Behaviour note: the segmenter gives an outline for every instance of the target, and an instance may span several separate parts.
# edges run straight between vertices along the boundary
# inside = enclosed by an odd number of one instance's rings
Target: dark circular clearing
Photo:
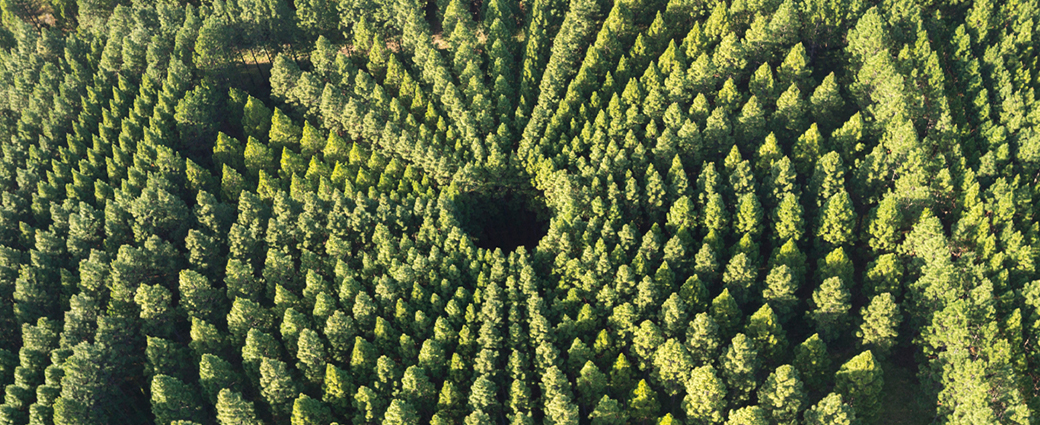
[[[543,199],[543,194],[531,186],[518,188],[501,188],[490,190],[468,192],[460,194],[455,200],[455,208],[458,220],[462,229],[475,239],[475,243],[478,247],[488,249],[500,248],[507,253],[520,246],[533,249],[548,230],[549,210]]]

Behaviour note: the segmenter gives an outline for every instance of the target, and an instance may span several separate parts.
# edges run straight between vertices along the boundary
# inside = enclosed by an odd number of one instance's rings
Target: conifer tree
[[[725,425],[764,425],[771,422],[767,420],[766,411],[758,406],[748,406],[737,409],[731,410]]]
[[[656,413],[660,407],[656,392],[648,384],[645,379],[641,379],[628,397],[628,417],[634,421],[643,422],[647,421],[656,416]]]
[[[852,406],[843,402],[841,394],[832,392],[822,399],[821,401],[805,412],[804,417],[806,425],[822,425],[826,424],[843,425],[849,425],[857,423],[856,416]]]
[[[270,129],[268,135],[269,145],[272,150],[280,151],[284,147],[289,147],[294,150],[298,149],[301,138],[302,129],[292,123],[292,120],[282,112],[279,108],[275,108],[271,118]]]
[[[747,303],[751,294],[752,286],[755,283],[756,275],[753,264],[744,253],[738,253],[731,258],[723,276],[723,283],[725,287],[733,297],[734,300],[739,304]]]
[[[759,406],[763,407],[771,421],[780,424],[793,424],[797,423],[798,414],[804,409],[807,397],[801,381],[795,368],[790,365],[782,365],[769,375],[759,389],[758,396]]]
[[[289,370],[284,362],[266,357],[261,358],[259,368],[261,376],[260,383],[262,394],[276,417],[284,417],[289,416],[292,412],[292,408],[291,403],[296,394],[296,387],[289,373]]]
[[[861,308],[861,316],[859,328],[856,333],[858,340],[859,346],[869,349],[872,353],[876,352],[879,358],[885,358],[896,343],[897,331],[902,318],[898,306],[890,293],[882,293],[871,298],[870,304]]]
[[[176,378],[160,374],[152,378],[151,389],[152,412],[156,415],[156,420],[164,423],[181,420],[198,422],[202,420],[202,404],[195,389],[185,384]]]
[[[831,251],[823,258],[817,261],[817,280],[821,281],[833,277],[841,278],[843,283],[852,282],[853,280],[854,267],[844,248],[839,247]]]
[[[634,384],[634,372],[624,353],[619,353],[610,373],[610,385],[612,394],[620,398],[624,397],[627,398]]]
[[[578,394],[583,405],[591,407],[599,403],[601,398],[605,396],[608,382],[608,377],[600,371],[598,367],[589,359],[582,368],[576,381]]]
[[[705,312],[701,312],[696,315],[694,319],[690,322],[686,335],[686,344],[692,360],[696,364],[702,364],[708,362],[716,356],[719,345],[719,328],[712,316]]]
[[[243,130],[247,138],[251,137],[262,141],[266,141],[269,135],[271,124],[272,111],[259,100],[249,95],[244,106],[242,117],[242,122]]]
[[[872,261],[868,264],[864,279],[864,293],[869,296],[872,296],[888,292],[897,295],[902,293],[902,280],[904,272],[904,267],[899,257],[895,254],[890,253],[878,256],[876,260]]]
[[[667,395],[674,397],[682,391],[688,372],[693,365],[692,358],[684,345],[674,338],[670,338],[656,350],[653,361],[654,367],[652,376],[663,388]]]
[[[319,400],[311,398],[305,394],[301,393],[295,400],[293,404],[291,420],[292,425],[316,425],[328,423],[331,419],[329,408]]]
[[[869,244],[877,252],[893,252],[899,243],[899,230],[902,219],[902,212],[898,196],[884,196],[876,207],[871,210],[871,219],[869,227],[870,237]]]
[[[399,399],[394,399],[390,404],[385,413],[383,423],[386,424],[399,424],[403,425],[408,424],[415,424],[419,423],[419,417],[414,407],[407,402]]]
[[[257,419],[253,403],[243,398],[240,393],[225,388],[220,391],[218,395],[218,400],[216,404],[217,418],[221,425],[242,424],[260,424],[261,422]]]
[[[682,404],[688,418],[698,424],[712,424],[722,422],[724,410],[727,404],[726,396],[727,389],[723,381],[718,375],[714,367],[710,365],[703,365],[692,370],[686,385],[687,392]]]
[[[730,345],[725,350],[721,359],[722,374],[726,381],[729,392],[729,400],[736,404],[740,404],[750,400],[752,393],[757,386],[756,375],[760,367],[760,361],[758,353],[751,340],[743,334],[737,334],[732,340]]]
[[[810,389],[814,391],[819,391],[829,385],[831,369],[830,360],[826,345],[818,334],[813,334],[799,345],[795,350],[795,356],[793,366],[797,369],[799,374]]]
[[[812,302],[813,310],[808,313],[808,318],[814,323],[816,331],[827,341],[835,341],[842,335],[848,325],[848,312],[851,307],[850,302],[850,294],[843,281],[840,277],[834,276],[826,279],[813,293]]]
[[[831,132],[838,127],[837,117],[844,105],[844,103],[835,80],[834,72],[830,72],[815,89],[810,99],[812,106],[812,113],[816,121],[822,128],[824,132]]]
[[[820,216],[817,234],[821,241],[832,246],[837,246],[846,244],[851,242],[853,227],[855,224],[855,214],[853,210],[852,202],[847,192],[840,190],[829,198],[824,205]]]
[[[882,390],[884,386],[882,369],[870,350],[867,350],[849,360],[840,369],[835,376],[836,391],[841,394],[853,407],[858,417],[866,419],[872,419],[880,408],[880,401]]]
[[[612,399],[608,396],[604,395],[598,402],[589,415],[592,424],[599,425],[621,425],[626,423],[628,417],[623,408],[616,400]]]
[[[763,299],[776,314],[780,322],[782,323],[789,319],[795,312],[798,299],[795,295],[798,287],[790,268],[784,264],[779,264],[772,268],[766,278],[765,285],[762,294]]]
[[[225,388],[234,391],[241,388],[242,383],[238,381],[236,374],[233,370],[231,364],[220,357],[209,353],[206,353],[201,356],[199,363],[199,382],[205,395],[214,403],[219,402],[219,395]]]
[[[750,317],[745,329],[745,333],[753,342],[758,352],[766,362],[775,363],[781,361],[787,347],[786,333],[779,323],[779,319],[768,304],[763,304],[761,308]]]
[[[713,300],[711,305],[710,312],[712,318],[718,325],[720,338],[728,338],[736,333],[743,321],[742,314],[735,300],[729,293],[728,289],[723,289],[722,293]]]

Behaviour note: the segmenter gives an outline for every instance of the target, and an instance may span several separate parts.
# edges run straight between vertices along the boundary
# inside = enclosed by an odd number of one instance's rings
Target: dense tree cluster
[[[896,396],[916,397],[936,422],[1030,424],[1040,415],[1040,205],[1040,65],[1036,50],[1038,1],[868,2],[807,0],[721,1],[490,1],[253,0],[177,1],[4,0],[0,43],[0,424],[49,425],[128,423],[191,424],[833,424],[882,423],[893,385],[885,372],[902,371]],[[537,243],[503,251],[463,229],[483,215],[505,208],[464,201],[469,194],[503,194],[544,206],[548,229]]]

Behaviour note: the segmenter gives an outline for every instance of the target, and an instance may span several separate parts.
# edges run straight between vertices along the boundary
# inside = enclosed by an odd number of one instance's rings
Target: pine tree
[[[183,270],[179,275],[179,306],[191,317],[195,317],[212,322],[219,320],[219,313],[225,310],[227,299],[223,291],[213,287],[205,277],[191,270]]]
[[[902,280],[904,272],[904,268],[901,260],[898,255],[891,253],[887,253],[879,256],[868,264],[864,279],[864,293],[869,296],[872,296],[885,293],[892,293],[895,297],[902,293]]]
[[[337,415],[345,415],[352,405],[351,400],[355,391],[352,387],[351,377],[348,372],[339,368],[332,363],[326,365],[325,379],[323,386],[323,396],[322,401],[331,408],[332,412]]]
[[[723,282],[726,288],[732,295],[735,301],[739,304],[750,302],[751,286],[755,283],[756,277],[753,264],[744,253],[738,253],[732,257],[727,265],[723,278]]]
[[[766,411],[758,406],[748,406],[737,409],[731,410],[725,425],[764,425],[771,422],[767,420]]]
[[[880,401],[884,385],[883,378],[883,372],[880,365],[875,359],[871,351],[867,350],[849,360],[840,369],[835,376],[836,391],[841,394],[853,407],[858,417],[868,420],[874,418],[881,406]]]
[[[628,397],[628,393],[632,390],[634,383],[634,373],[629,362],[623,353],[619,353],[617,358],[612,367],[610,374],[610,385],[612,394],[619,398]]]
[[[763,209],[753,191],[740,195],[738,201],[736,222],[734,227],[737,232],[752,236],[757,236],[762,230]]]
[[[821,241],[832,246],[837,246],[847,244],[851,242],[852,234],[855,223],[855,216],[851,199],[846,191],[840,190],[829,198],[824,205],[821,214],[818,227],[817,234]]]
[[[843,402],[841,394],[832,392],[825,397],[818,403],[804,413],[805,425],[850,425],[858,422],[852,406]]]
[[[243,131],[247,138],[254,138],[260,141],[264,141],[268,140],[271,124],[272,111],[268,108],[259,100],[251,96],[249,96],[245,104],[242,117],[242,121]]]
[[[752,141],[756,141],[761,140],[767,136],[766,132],[767,122],[766,113],[757,96],[752,95],[743,106],[737,119],[736,132],[738,142],[744,148],[749,148],[753,147]]]
[[[815,204],[816,208],[821,208],[829,198],[840,190],[844,188],[845,180],[845,168],[842,162],[841,157],[837,152],[831,151],[821,157],[817,163],[808,187],[808,192],[815,194]]]
[[[240,393],[225,388],[220,391],[218,395],[218,400],[216,404],[217,418],[221,425],[243,424],[252,425],[261,423],[257,418],[252,402],[244,399]]]
[[[205,395],[214,403],[219,402],[219,394],[225,389],[229,389],[233,391],[240,389],[242,384],[239,380],[236,372],[232,369],[232,365],[220,357],[209,353],[204,353],[199,360],[199,382]]]
[[[767,62],[763,62],[752,75],[749,84],[749,88],[753,96],[758,97],[764,104],[774,104],[777,96],[773,70]]]
[[[798,371],[799,375],[810,389],[814,391],[819,391],[827,387],[830,382],[831,373],[830,358],[825,344],[818,334],[813,334],[798,346],[795,350],[795,357],[793,365]]]
[[[816,121],[822,128],[824,132],[831,132],[838,127],[837,116],[841,111],[844,106],[844,102],[839,92],[833,72],[826,76],[820,84],[816,88],[810,98],[810,102],[812,105],[812,113]],[[833,147],[840,150],[840,146]]]
[[[152,378],[151,387],[151,394],[152,410],[158,422],[166,423],[179,420],[202,422],[202,404],[195,389],[185,384],[176,378],[160,374]]]
[[[794,314],[799,299],[794,295],[798,288],[798,284],[795,280],[790,268],[787,265],[781,264],[773,267],[767,275],[762,295],[763,299],[771,308],[776,314],[781,323],[786,322]]]
[[[800,134],[791,149],[791,157],[798,173],[802,175],[808,175],[812,172],[814,165],[818,163],[824,150],[826,144],[823,136],[816,123],[812,123],[807,130]],[[788,105],[784,112],[790,115],[795,114],[791,119],[796,120],[796,123],[800,123],[800,103],[792,105]],[[789,129],[792,138],[800,131],[803,125],[795,124],[800,126]],[[778,111],[777,116],[781,113]],[[781,100],[785,100],[782,96]]]
[[[737,329],[739,329],[742,321],[742,314],[735,300],[729,293],[729,289],[723,289],[722,293],[713,300],[711,305],[710,312],[711,316],[718,325],[720,338],[728,338],[736,333]]]
[[[305,394],[300,394],[295,400],[293,404],[291,420],[291,425],[321,425],[329,423],[331,419],[331,413],[328,407],[322,401],[311,398]]]
[[[768,184],[770,181],[771,171],[774,166],[784,155],[774,132],[770,132],[768,135],[764,136],[764,140],[759,146],[756,152],[755,174],[758,179],[763,180]],[[767,206],[776,206],[773,200],[774,196],[767,196]]]
[[[319,130],[311,125],[309,121],[305,121],[303,126],[301,138],[299,143],[301,147],[301,154],[308,157],[324,151],[326,146],[327,140],[322,138]]]
[[[806,106],[804,101],[801,97],[801,92],[796,84],[790,84],[778,97],[776,101],[776,110],[773,117],[774,128],[782,129],[784,136],[780,139],[792,139],[803,133],[808,125],[806,121]],[[794,145],[793,158],[799,166],[799,173],[804,174],[808,172],[808,168],[813,162],[820,149],[819,144],[812,144],[818,141],[808,139],[804,141],[800,140]]]
[[[771,308],[769,304],[763,304],[763,306],[750,317],[748,323],[745,328],[745,333],[753,342],[757,350],[765,361],[774,364],[783,360],[782,356],[787,347],[787,342],[786,333],[781,326],[778,318]]]
[[[656,392],[647,383],[645,379],[641,379],[628,397],[628,417],[635,421],[643,422],[655,417],[660,407],[658,402]]]
[[[639,362],[639,366],[641,370],[648,370],[652,362],[653,353],[665,340],[661,331],[653,321],[649,320],[645,320],[640,325],[634,336],[632,343],[632,347],[635,355]]]
[[[809,64],[809,59],[806,53],[806,50],[802,43],[798,43],[791,48],[778,70],[778,79],[781,86],[788,86],[794,84],[805,87],[809,76],[812,72],[812,68]]]
[[[902,210],[898,196],[884,196],[875,208],[871,210],[871,219],[869,227],[870,237],[869,243],[872,249],[876,252],[890,252],[894,251],[900,242],[899,238],[900,234],[899,230],[902,222]]]
[[[595,407],[588,416],[592,424],[597,425],[622,425],[626,423],[628,418],[622,406],[617,401],[612,399],[608,396],[604,395],[598,402]]]
[[[584,406],[591,407],[599,403],[601,398],[606,396],[608,377],[600,371],[598,367],[589,359],[583,366],[576,381],[577,389],[581,402]]]
[[[844,248],[839,247],[831,251],[823,258],[817,261],[817,271],[816,276],[818,281],[822,281],[832,277],[837,277],[841,279],[843,283],[853,282],[854,265],[846,253]]]
[[[260,171],[273,172],[276,168],[274,154],[269,148],[258,140],[250,136],[244,150],[244,161],[245,167],[251,176],[256,176]]]
[[[730,345],[725,349],[721,361],[722,374],[726,381],[729,391],[729,400],[736,404],[741,404],[750,400],[751,396],[757,385],[755,376],[759,370],[760,362],[757,350],[753,346],[752,341],[743,334],[737,334],[731,341]]]
[[[468,406],[471,411],[483,411],[487,412],[492,411],[496,404],[496,397],[497,389],[495,383],[489,379],[487,375],[481,375],[475,380],[470,388],[470,393],[468,401]]]
[[[772,422],[780,424],[796,424],[798,416],[806,404],[807,395],[804,390],[802,383],[795,368],[790,365],[782,365],[772,372],[759,389],[758,396],[759,405],[763,407]]]
[[[289,370],[284,362],[266,357],[262,357],[259,368],[261,376],[260,383],[262,394],[276,417],[284,417],[289,416],[292,412],[291,402],[297,394],[295,385],[289,373]]]
[[[275,108],[271,118],[270,129],[268,135],[269,145],[272,150],[279,151],[285,146],[297,151],[301,138],[302,129],[292,123],[292,120],[282,112],[279,108]]]
[[[715,358],[719,344],[719,337],[718,339],[719,328],[714,319],[704,311],[696,315],[689,325],[686,335],[686,344],[692,360],[696,364],[701,364],[706,363]]]
[[[713,58],[719,73],[723,79],[738,76],[739,72],[743,71],[747,64],[746,51],[744,46],[735,33],[727,31],[715,51]],[[725,9],[726,5],[720,5],[721,8]]]
[[[244,169],[243,156],[243,149],[241,142],[219,131],[216,143],[213,148],[213,161],[221,167],[226,164],[239,170]]]
[[[868,349],[873,353],[876,352],[879,358],[885,358],[896,343],[897,330],[902,319],[898,306],[890,293],[882,293],[871,298],[870,304],[861,309],[861,318],[859,328],[856,333],[858,340],[859,346]]]
[[[808,318],[814,323],[816,331],[827,341],[837,340],[843,333],[848,325],[848,311],[851,307],[849,291],[840,277],[835,276],[825,279],[821,285],[813,292],[812,302],[813,308],[808,314]]]
[[[297,357],[299,361],[296,368],[301,371],[306,381],[315,387],[319,387],[320,383],[324,381],[324,374],[326,370],[327,352],[325,345],[318,333],[308,328],[305,328],[300,331],[297,343]]]
[[[654,355],[653,363],[654,367],[652,376],[663,388],[666,394],[674,398],[683,388],[688,372],[694,363],[692,358],[684,345],[674,338],[670,338],[658,347]]]
[[[691,371],[686,386],[687,393],[682,404],[688,418],[696,424],[714,424],[721,423],[723,419],[723,412],[727,405],[727,388],[722,379],[718,376],[714,367],[709,364],[695,368]]]

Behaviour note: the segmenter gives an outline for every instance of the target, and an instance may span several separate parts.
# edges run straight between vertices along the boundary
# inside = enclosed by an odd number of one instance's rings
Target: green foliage
[[[628,399],[628,417],[633,420],[638,421],[645,421],[655,416],[655,412],[659,409],[659,404],[656,393],[647,383],[646,380],[640,380],[632,391]]]
[[[687,393],[683,401],[683,407],[688,418],[696,423],[703,424],[720,423],[723,418],[723,412],[727,404],[726,396],[727,388],[724,382],[718,375],[713,366],[705,365],[693,369],[686,384]]]
[[[831,361],[826,344],[820,338],[818,334],[813,334],[799,345],[795,349],[794,366],[808,387],[812,390],[818,391],[826,387],[830,384],[831,368]]]
[[[884,385],[882,368],[869,349],[854,357],[841,366],[835,377],[836,391],[843,395],[853,407],[858,417],[868,419],[873,419],[881,407],[880,400]]]
[[[866,348],[872,352],[876,352],[878,357],[883,358],[888,355],[895,344],[899,326],[902,319],[898,306],[890,293],[884,293],[873,297],[868,305],[862,308],[859,328],[856,333],[860,346]]]
[[[824,340],[833,341],[841,336],[849,324],[848,312],[851,307],[850,300],[850,294],[840,277],[834,276],[824,280],[822,284],[814,291],[812,300],[813,310],[808,314],[808,318],[813,322],[818,333],[823,335]]]
[[[152,411],[155,415],[157,421],[165,423],[180,420],[200,422],[202,418],[202,406],[196,391],[176,378],[164,375],[156,375],[152,380],[151,386],[152,402]]]
[[[258,424],[261,422],[257,420],[253,403],[244,399],[240,393],[225,388],[220,391],[218,395],[218,400],[216,404],[217,416],[218,421],[223,425],[238,424]]]
[[[833,424],[851,424],[856,423],[856,418],[855,413],[851,406],[843,402],[841,394],[837,393],[830,393],[818,403],[805,412],[805,423],[814,425]]]
[[[925,419],[938,423],[1028,423],[1040,400],[1033,395],[1037,332],[1038,192],[1036,5],[1031,2],[923,4],[774,0],[733,2],[457,1],[414,2],[249,0],[205,3],[4,0],[0,5],[0,381],[6,392],[0,423],[373,423],[498,424],[846,423],[880,421],[881,359],[914,345],[918,356],[896,356],[891,376],[910,397],[886,397],[886,412],[910,417],[910,402],[936,407]],[[830,361],[848,361],[835,376]]]
[[[759,405],[766,411],[766,417],[779,424],[796,424],[799,413],[803,410],[806,402],[807,395],[799,378],[797,370],[790,365],[782,365],[769,375],[758,391],[758,397]]]
[[[752,340],[757,350],[767,362],[776,362],[781,361],[787,347],[786,333],[782,328],[779,322],[779,319],[768,304],[765,304],[751,316],[745,328],[745,332]]]
[[[750,400],[752,393],[758,384],[755,377],[761,365],[758,353],[751,341],[743,334],[737,334],[732,340],[730,345],[724,351],[721,359],[721,370],[729,391],[729,399],[734,403],[738,404]]]

